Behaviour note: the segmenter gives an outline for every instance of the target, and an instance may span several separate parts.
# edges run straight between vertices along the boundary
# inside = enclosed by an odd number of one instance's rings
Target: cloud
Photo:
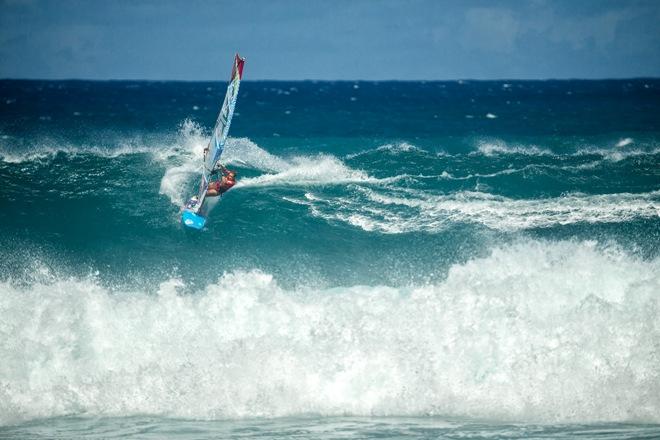
[[[551,10],[538,15],[538,19],[534,20],[532,26],[525,30],[532,32],[539,31],[547,37],[549,41],[557,43],[567,43],[574,50],[579,50],[589,47],[595,47],[601,50],[606,50],[615,42],[618,30],[628,21],[637,16],[636,12],[630,9],[618,9],[597,13],[584,17],[562,17]]]
[[[519,21],[515,16],[513,11],[509,9],[499,8],[489,8],[481,7],[468,9],[465,15],[465,22],[462,41],[463,45],[467,48],[507,53],[512,52],[515,48],[516,40],[521,29]]]

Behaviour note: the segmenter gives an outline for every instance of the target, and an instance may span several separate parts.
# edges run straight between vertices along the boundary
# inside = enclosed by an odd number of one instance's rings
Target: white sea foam
[[[476,145],[477,151],[470,154],[482,154],[488,156],[514,154],[533,156],[576,156],[593,155],[602,156],[605,160],[618,161],[632,157],[647,155],[655,155],[660,154],[660,149],[656,146],[650,145],[645,148],[624,148],[634,143],[631,138],[622,139],[616,144],[616,148],[609,147],[609,148],[587,145],[578,147],[572,153],[555,153],[549,149],[532,144],[521,144],[515,143],[511,144],[499,139],[479,140]]]
[[[229,138],[222,156],[222,161],[225,163],[235,164],[264,172],[274,173],[284,171],[290,167],[289,163],[281,158],[266,151],[247,138]]]
[[[257,271],[230,273],[195,293],[179,279],[164,281],[155,293],[109,291],[92,279],[64,279],[21,287],[0,283],[0,425],[35,418],[81,413],[94,416],[150,414],[207,419],[315,414],[328,415],[440,415],[543,422],[632,421],[660,422],[660,352],[656,341],[660,340],[660,260],[645,261],[615,248],[605,248],[593,242],[548,242],[530,241],[494,249],[488,256],[452,266],[444,282],[400,288],[383,286],[336,287],[328,290],[284,290],[270,275]]]
[[[38,145],[27,151],[11,151],[11,148],[4,146],[0,146],[0,160],[7,163],[22,163],[47,160],[50,160],[58,154],[65,154],[70,156],[85,155],[92,155],[107,158],[115,158],[127,155],[151,153],[154,152],[154,148],[143,145],[137,140],[124,140],[117,146],[113,148],[104,148],[95,146],[67,144],[48,139],[42,139]]]
[[[439,176],[429,175],[423,175],[409,176],[416,178],[424,178],[435,179],[439,178],[445,180],[466,180],[478,178],[489,178],[526,172],[526,171],[541,170],[551,170],[555,172],[560,171],[578,171],[594,169],[600,164],[603,163],[599,160],[594,161],[578,165],[558,165],[534,164],[526,165],[520,168],[507,168],[490,173],[470,173],[463,176],[456,176],[444,170]]]
[[[624,147],[633,143],[633,139],[631,138],[623,138],[625,139],[621,139],[618,143],[617,141],[616,147],[620,147],[618,148]]]
[[[526,170],[538,168],[542,168],[543,166],[532,165],[528,165],[521,168],[509,168],[498,171],[491,173],[478,173],[468,174],[464,176],[455,176],[447,171],[443,171],[440,176],[418,176],[421,178],[438,178],[446,180],[467,180],[475,178],[487,178],[496,177],[502,175],[507,175],[522,172]],[[560,167],[563,169],[566,167]],[[549,166],[546,168],[551,168]],[[558,167],[551,167],[556,168]]]
[[[583,155],[597,155],[601,156],[606,160],[613,162],[617,162],[623,160],[633,157],[646,156],[651,156],[660,154],[660,147],[649,147],[644,149],[640,148],[629,149],[619,148],[616,149],[595,147],[585,147],[578,150],[574,155],[578,156]]]
[[[477,149],[478,153],[490,156],[497,154],[512,154],[537,155],[550,155],[553,153],[548,149],[533,145],[527,145],[517,144],[511,145],[501,140],[480,140],[477,145]]]
[[[368,183],[390,182],[400,177],[384,179],[378,179],[371,177],[363,171],[350,168],[334,156],[328,155],[319,155],[315,157],[307,157],[303,156],[290,159],[287,165],[281,172],[264,174],[253,178],[242,178],[235,187],[246,187],[284,185],[289,186],[326,185],[354,183],[359,182]]]
[[[7,163],[22,163],[44,161],[49,161],[59,154],[64,154],[71,157],[82,156],[95,156],[112,159],[124,156],[147,154],[160,161],[166,160],[180,153],[179,141],[184,137],[184,133],[188,133],[195,124],[187,120],[181,127],[178,136],[169,138],[165,137],[157,139],[145,139],[139,136],[130,137],[116,141],[113,146],[102,146],[83,144],[74,144],[47,138],[39,139],[33,146],[26,150],[12,148],[10,141],[0,145],[0,160]]]
[[[424,150],[409,143],[405,142],[398,142],[400,143],[382,145],[382,146],[376,148],[376,151],[387,151],[395,153],[416,151],[417,152],[423,152]]]
[[[167,196],[174,205],[181,207],[184,203],[186,198],[192,195],[192,188],[187,186],[195,174],[198,176],[201,172],[203,153],[204,148],[208,145],[208,140],[200,126],[190,121],[186,121],[182,126],[179,132],[179,138],[177,144],[180,145],[178,154],[174,159],[173,163],[167,166],[164,174],[161,180],[159,193]]]
[[[508,231],[552,227],[580,223],[610,223],[625,222],[637,218],[660,218],[660,191],[639,194],[621,193],[597,195],[569,194],[560,197],[541,199],[513,199],[481,192],[466,191],[445,195],[435,195],[416,190],[392,189],[383,190],[356,186],[352,197],[312,200],[310,204],[310,214],[331,221],[341,221],[366,230],[386,233],[439,232],[456,223],[476,223],[495,230]],[[382,213],[374,216],[372,210],[377,208]]]
[[[409,143],[405,142],[399,142],[397,143],[393,143],[382,145],[374,149],[370,149],[356,153],[353,153],[346,156],[347,159],[351,159],[375,152],[388,152],[392,154],[406,153],[411,152],[426,152],[425,150]]]

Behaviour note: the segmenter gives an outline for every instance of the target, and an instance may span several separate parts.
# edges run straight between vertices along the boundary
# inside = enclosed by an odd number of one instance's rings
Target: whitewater
[[[404,82],[244,82],[223,161],[238,172],[238,184],[213,207],[204,231],[186,231],[180,223],[180,207],[196,184],[221,89],[216,83],[0,81],[0,390],[0,437],[65,437],[113,432],[150,438],[239,436],[397,437],[487,436],[520,437],[650,438],[660,433],[660,83],[655,80],[612,81]]]

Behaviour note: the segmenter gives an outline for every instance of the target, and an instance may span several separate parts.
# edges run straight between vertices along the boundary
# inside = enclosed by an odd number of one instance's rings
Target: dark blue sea
[[[213,207],[204,231],[187,230],[180,223],[180,205],[196,191],[203,154],[226,89],[226,82],[174,82],[0,81],[0,438],[381,438],[658,438],[660,434],[660,79],[589,81],[301,82],[243,82],[223,161],[238,172],[238,184]]]

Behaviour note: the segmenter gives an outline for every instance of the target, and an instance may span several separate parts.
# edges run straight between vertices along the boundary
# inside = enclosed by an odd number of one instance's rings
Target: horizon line
[[[242,79],[241,82],[353,82],[368,82],[372,83],[381,82],[405,82],[409,83],[418,82],[478,82],[501,81],[523,82],[562,81],[613,81],[636,80],[660,80],[660,75],[658,76],[611,77],[596,77],[592,78],[576,77],[521,78],[494,78],[490,79],[480,78],[460,78],[438,79]],[[159,79],[137,78],[109,78],[105,79],[83,78],[15,78],[6,77],[0,79],[0,81],[21,81],[84,82],[173,82],[190,83],[213,82],[227,82],[230,80],[214,79]]]

